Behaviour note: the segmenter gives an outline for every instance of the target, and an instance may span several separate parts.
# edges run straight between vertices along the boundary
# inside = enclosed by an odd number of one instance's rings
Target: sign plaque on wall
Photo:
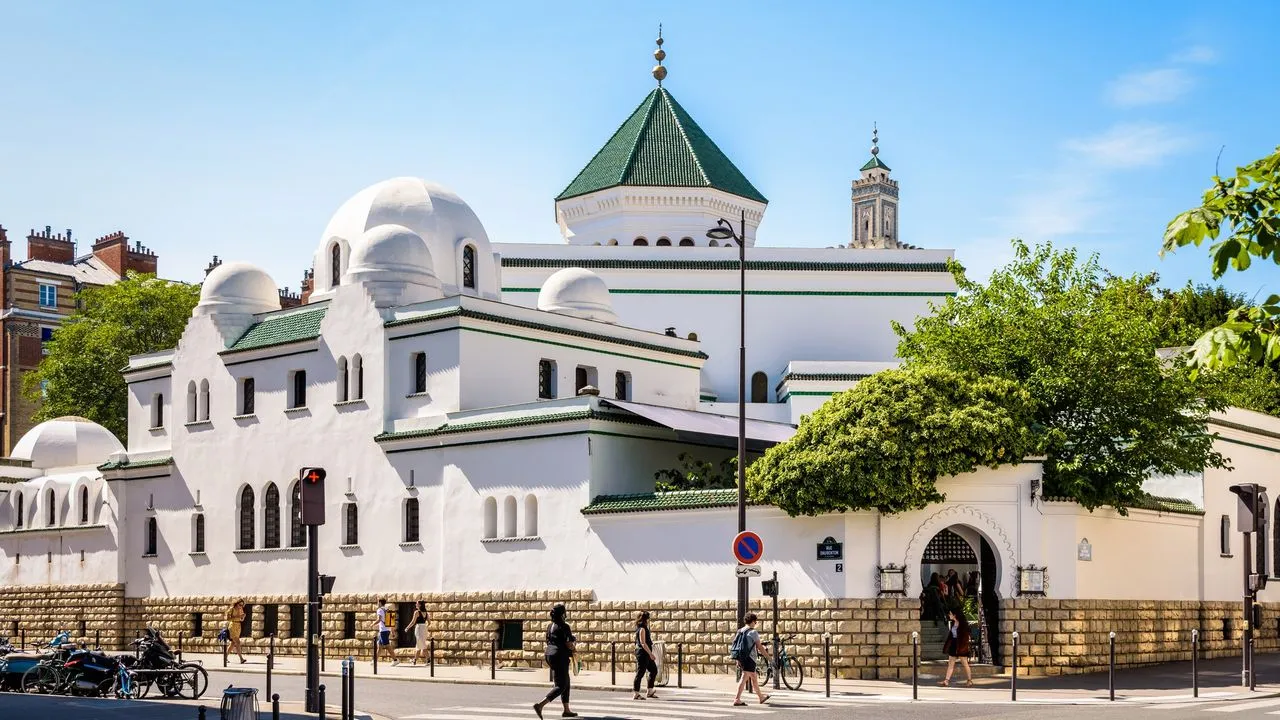
[[[1092,547],[1087,538],[1083,538],[1078,545],[1078,561],[1092,561]]]
[[[827,537],[821,542],[817,544],[817,560],[843,560],[842,543],[838,542],[832,537]]]

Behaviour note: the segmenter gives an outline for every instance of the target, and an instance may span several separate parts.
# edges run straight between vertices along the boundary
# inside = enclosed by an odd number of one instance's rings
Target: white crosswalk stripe
[[[1206,709],[1206,712],[1233,713],[1266,708],[1274,708],[1280,706],[1280,698],[1272,698],[1270,699],[1253,702],[1234,703],[1227,705]]]
[[[665,692],[658,698],[638,701],[620,696],[616,699],[577,699],[570,704],[585,720],[603,717],[621,720],[712,720],[723,718],[730,720],[747,720],[756,716],[774,715],[839,707],[850,707],[869,704],[870,698],[827,697],[790,692],[773,694],[769,704],[759,705],[751,697],[747,706],[732,706],[732,695],[719,691],[682,691]],[[402,720],[527,720],[531,715],[530,704],[518,704],[506,706],[458,706],[407,716]],[[546,713],[550,719],[558,716],[558,703]]]

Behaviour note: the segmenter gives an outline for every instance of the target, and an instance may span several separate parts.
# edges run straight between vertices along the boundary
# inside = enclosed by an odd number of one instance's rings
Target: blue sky
[[[670,75],[665,85],[771,201],[760,235],[762,244],[824,247],[849,241],[849,183],[867,157],[872,121],[880,124],[882,155],[902,185],[902,239],[924,247],[954,248],[963,263],[981,273],[1008,257],[1008,237],[1047,240],[1097,252],[1113,272],[1158,271],[1167,285],[1209,280],[1206,250],[1189,249],[1162,261],[1156,256],[1163,227],[1175,213],[1199,201],[1221,147],[1224,173],[1280,145],[1280,65],[1270,53],[1271,30],[1280,24],[1280,5],[1256,2],[1218,9],[1201,2],[1000,3],[736,2],[652,3],[228,2],[0,2],[0,219],[14,239],[33,227],[73,228],[85,251],[92,238],[120,228],[160,254],[163,276],[197,281],[212,254],[262,264],[281,285],[296,288],[330,214],[361,187],[394,175],[419,175],[454,188],[473,206],[495,242],[558,242],[552,200],[651,88],[655,25],[663,22]],[[1280,271],[1269,266],[1224,279],[1229,286],[1250,294],[1280,285]]]

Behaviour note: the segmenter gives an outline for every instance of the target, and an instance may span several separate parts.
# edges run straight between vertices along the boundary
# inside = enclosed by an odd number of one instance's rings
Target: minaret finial
[[[660,88],[663,80],[667,77],[667,70],[662,64],[666,56],[665,52],[662,48],[664,41],[662,37],[662,27],[660,23],[659,28],[658,37],[656,40],[657,47],[653,54],[658,63],[652,70],[652,75],[657,81]]]
[[[875,122],[873,120],[873,134],[871,151],[870,151],[873,156],[878,156],[878,128]]]

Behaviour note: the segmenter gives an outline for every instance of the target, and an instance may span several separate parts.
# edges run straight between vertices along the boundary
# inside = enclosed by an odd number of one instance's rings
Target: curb
[[[550,683],[521,680],[501,680],[434,677],[421,677],[363,674],[358,674],[356,678],[363,679],[384,680],[401,682],[520,687],[531,687],[544,688],[549,687]],[[582,684],[574,682],[572,688],[582,690],[632,693],[630,686],[591,684]],[[264,675],[265,671],[258,668],[233,667],[229,666],[225,668],[212,668],[219,672],[235,673],[255,675]],[[274,669],[273,675],[305,677],[305,671]],[[340,678],[341,674],[325,671],[319,677]],[[699,689],[699,686],[686,684],[683,689]],[[675,685],[662,686],[675,690]]]

